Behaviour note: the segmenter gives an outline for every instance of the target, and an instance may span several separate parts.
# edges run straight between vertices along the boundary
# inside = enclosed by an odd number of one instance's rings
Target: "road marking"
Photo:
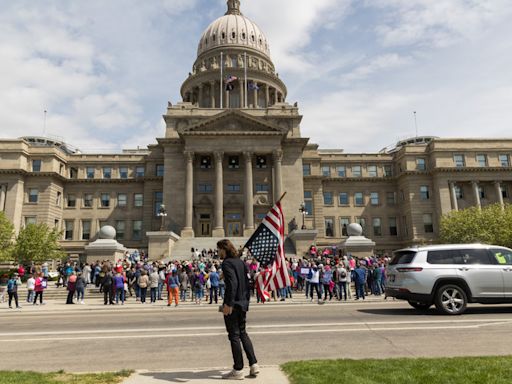
[[[462,319],[460,320],[405,321],[389,322],[358,322],[302,324],[281,324],[255,325],[247,327],[251,334],[286,334],[336,332],[374,331],[393,330],[391,331],[404,330],[445,329],[454,329],[477,328],[485,326],[508,325],[512,324],[512,320],[494,319],[482,319],[470,320]],[[59,335],[73,335],[73,337],[61,337],[53,338],[49,337],[33,339],[18,339],[18,341],[65,340],[88,340],[136,338],[182,337],[213,336],[224,335],[225,332],[214,333],[180,334],[164,334],[154,335],[158,332],[183,332],[213,330],[224,330],[225,328],[220,326],[212,327],[153,328],[138,329],[88,330],[53,331],[41,332],[26,332],[0,333],[0,337],[50,336]],[[413,325],[444,324],[456,324],[453,326],[442,326],[380,327],[387,325],[406,325],[409,324]],[[300,328],[295,330],[289,330],[263,331],[275,328],[287,329]],[[344,327],[355,326],[359,328],[334,329],[331,327]],[[112,335],[116,333],[120,334],[129,333],[138,333],[133,335]],[[329,329],[306,329],[319,327],[330,327]],[[88,337],[76,337],[87,333]],[[99,334],[111,334],[107,336],[96,336]],[[150,335],[143,335],[139,333],[153,333]],[[13,340],[0,340],[8,342]],[[474,325],[462,325],[470,323]]]
[[[143,339],[176,338],[183,338],[212,337],[225,336],[226,332],[207,333],[200,333],[192,335],[177,334],[141,335],[121,335],[99,336],[77,337],[38,338],[22,339],[7,339],[1,340],[2,343],[9,342],[28,342],[49,341],[54,342],[59,341],[102,340],[125,339]],[[495,325],[493,324],[477,324],[475,325],[443,326],[427,327],[405,327],[401,328],[389,327],[378,328],[365,327],[349,329],[339,329],[335,332],[341,333],[364,332],[372,331],[375,332],[388,332],[418,330],[445,330],[468,329],[477,329],[483,326]],[[250,336],[257,335],[279,335],[302,334],[331,333],[335,330],[329,329],[320,329],[318,330],[301,330],[279,331],[258,331],[250,332]],[[507,322],[509,325],[511,322]]]

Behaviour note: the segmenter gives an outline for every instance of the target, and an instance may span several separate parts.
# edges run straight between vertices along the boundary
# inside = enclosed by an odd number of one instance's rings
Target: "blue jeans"
[[[347,299],[347,283],[345,282],[338,282],[338,299],[341,300],[343,299],[343,294],[345,298],[346,301]]]
[[[29,290],[31,291],[28,291],[27,298],[27,302],[32,303],[34,299],[35,293],[33,290]]]
[[[159,281],[158,285],[157,296],[158,300],[162,300],[163,287],[164,283],[163,281]]]
[[[199,289],[195,289],[195,295],[196,301],[198,301],[202,300],[203,296],[204,296],[203,289],[201,288]]]
[[[83,301],[84,299],[84,290],[86,289],[82,288],[78,288],[77,287],[76,292],[77,301]]]
[[[116,305],[120,299],[123,304],[125,300],[125,298],[124,287],[122,288],[116,288]]]
[[[180,292],[180,301],[184,302],[185,300],[186,302],[187,291],[186,289],[182,289],[181,287]]]
[[[364,301],[365,297],[365,284],[360,284],[356,282],[356,299],[362,298]]]
[[[224,298],[225,286],[224,284],[220,285],[219,286],[219,296],[222,298]]]
[[[157,294],[157,287],[153,288],[154,287],[150,288],[150,298],[152,303],[155,302],[156,302]]]

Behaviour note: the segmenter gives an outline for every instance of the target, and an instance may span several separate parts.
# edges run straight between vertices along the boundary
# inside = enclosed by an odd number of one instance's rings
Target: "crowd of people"
[[[104,305],[123,305],[129,299],[141,304],[154,303],[167,300],[167,306],[178,306],[180,302],[190,301],[198,305],[203,303],[216,304],[224,297],[225,286],[222,271],[222,264],[214,250],[199,251],[193,249],[190,261],[150,262],[144,253],[127,253],[123,259],[116,262],[100,261],[90,264],[80,264],[76,262],[67,262],[57,267],[58,276],[56,285],[67,290],[66,304],[85,304],[86,287],[96,287],[103,295]],[[389,261],[387,256],[374,256],[360,259],[327,249],[320,251],[312,246],[308,259],[287,259],[287,266],[290,282],[289,286],[271,292],[271,300],[285,301],[302,292],[311,302],[315,299],[320,304],[332,300],[365,299],[368,294],[378,296],[384,293],[386,282],[386,266]],[[13,301],[19,309],[18,288],[24,280],[27,288],[27,303],[34,305],[44,305],[43,295],[48,283],[48,264],[30,266],[27,271],[22,265],[10,276],[0,276],[0,302],[5,302],[5,293],[8,294],[9,307],[13,308]],[[255,282],[262,269],[256,259],[246,255],[242,258],[248,265],[251,296],[255,298],[257,303],[264,302],[258,293]]]

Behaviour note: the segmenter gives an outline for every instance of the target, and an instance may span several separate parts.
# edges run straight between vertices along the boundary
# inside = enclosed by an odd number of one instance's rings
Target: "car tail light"
[[[419,272],[423,270],[423,268],[417,267],[404,267],[400,268],[397,268],[397,271],[400,272]]]

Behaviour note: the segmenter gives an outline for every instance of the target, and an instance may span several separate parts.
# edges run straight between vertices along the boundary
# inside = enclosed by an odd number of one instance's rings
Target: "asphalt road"
[[[49,308],[39,311],[0,311],[0,343],[2,352],[0,369],[50,371],[62,369],[73,372],[116,370],[124,368],[156,370],[177,369],[192,369],[229,366],[232,360],[222,318],[214,306],[170,308],[159,306],[110,307],[93,310],[62,310]],[[305,304],[252,306],[248,316],[248,329],[261,365],[273,365],[292,360],[327,358],[369,358],[443,356],[496,355],[512,354],[512,306],[487,306],[471,305],[466,314],[456,317],[440,316],[432,309],[426,312],[418,312],[402,302],[380,302]]]

